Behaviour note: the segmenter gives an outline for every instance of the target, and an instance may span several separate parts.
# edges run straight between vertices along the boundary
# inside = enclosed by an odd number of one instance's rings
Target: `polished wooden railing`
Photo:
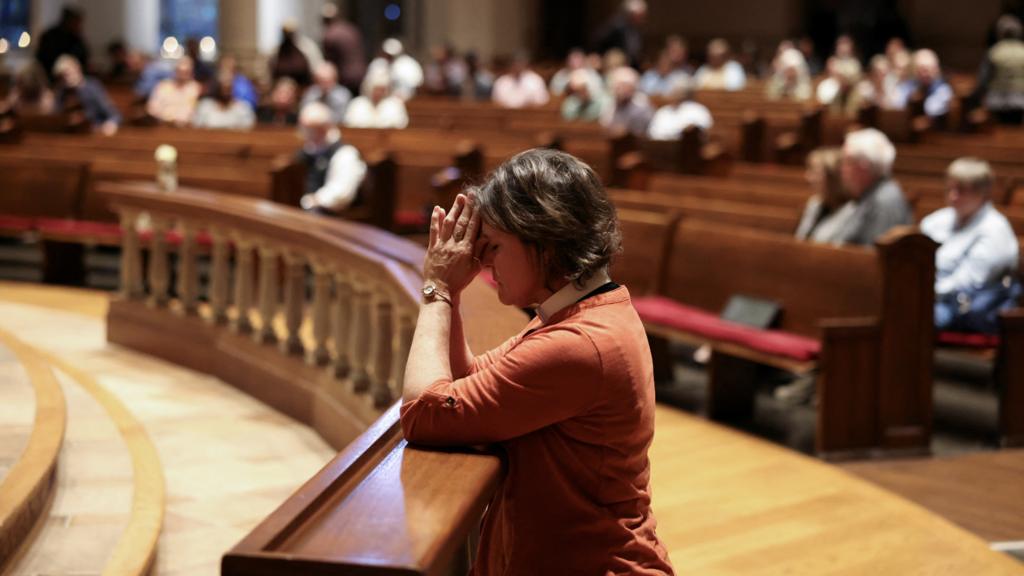
[[[406,446],[398,421],[398,407],[405,364],[418,311],[423,248],[369,226],[313,216],[269,202],[188,189],[165,193],[148,183],[114,183],[100,185],[122,222],[121,293],[110,305],[107,339],[214,375],[315,428],[331,445],[344,450],[223,558],[222,574],[437,574],[465,564],[467,555],[460,555],[501,475],[501,462],[494,454],[470,451],[428,451]],[[526,323],[522,313],[499,305],[492,289],[476,281],[463,296],[469,343],[479,350],[495,346]],[[204,299],[200,287],[200,268],[209,268]]]

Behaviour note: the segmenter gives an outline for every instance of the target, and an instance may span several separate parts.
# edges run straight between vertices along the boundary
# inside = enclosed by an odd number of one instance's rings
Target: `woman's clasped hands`
[[[481,216],[475,204],[473,194],[458,194],[452,208],[448,212],[436,205],[431,215],[429,238],[424,267],[424,281],[455,299],[482,269],[481,259],[486,249],[486,239],[481,237]]]

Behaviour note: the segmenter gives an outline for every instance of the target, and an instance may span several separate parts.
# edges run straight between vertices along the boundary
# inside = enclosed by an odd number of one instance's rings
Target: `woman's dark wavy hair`
[[[559,279],[566,279],[580,287],[596,273],[608,266],[613,256],[620,250],[621,240],[615,211],[597,175],[588,165],[570,154],[555,150],[537,148],[520,153],[505,162],[491,173],[486,182],[475,190],[477,204],[484,222],[496,228],[514,235],[536,251],[546,276],[547,286]]]

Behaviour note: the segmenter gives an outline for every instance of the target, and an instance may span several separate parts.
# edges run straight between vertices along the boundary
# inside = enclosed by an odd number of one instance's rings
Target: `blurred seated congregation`
[[[299,574],[1024,574],[1024,2],[1017,0],[0,0],[0,575],[293,575]],[[649,361],[633,379],[649,385],[654,423],[646,453],[619,453],[593,463],[577,433],[620,433],[572,415],[548,423],[570,463],[512,457],[545,430],[491,443],[434,447],[411,434],[412,405],[431,395],[441,413],[461,409],[464,398],[425,391],[416,401],[405,395],[428,311],[450,306],[445,347],[473,349],[470,375],[543,329],[565,308],[625,287]],[[502,229],[486,202],[503,185],[510,198],[547,185],[522,172],[534,159],[576,158],[597,178],[595,194],[614,210],[609,236],[621,245],[597,276],[607,284],[575,282],[547,300],[510,305],[514,278],[501,268],[510,256],[474,253],[473,277],[458,294],[436,289],[431,270],[441,244],[471,233],[488,242],[515,230]],[[509,486],[528,475],[543,491],[547,470],[587,470],[558,485],[589,499],[590,471],[600,478],[622,473],[615,457],[642,470],[633,481],[641,502],[584,502],[598,510],[628,508],[625,530],[660,541],[662,563],[576,564],[573,544],[522,562],[539,533],[581,543],[580,550],[598,541],[553,507],[544,526],[529,525]],[[558,208],[576,219],[592,207],[568,203]]]

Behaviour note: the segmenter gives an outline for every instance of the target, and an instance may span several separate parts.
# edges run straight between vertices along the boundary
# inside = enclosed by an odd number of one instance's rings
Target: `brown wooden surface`
[[[1016,449],[940,458],[850,463],[842,465],[843,469],[920,505],[991,542],[1024,541],[1024,450]]]

